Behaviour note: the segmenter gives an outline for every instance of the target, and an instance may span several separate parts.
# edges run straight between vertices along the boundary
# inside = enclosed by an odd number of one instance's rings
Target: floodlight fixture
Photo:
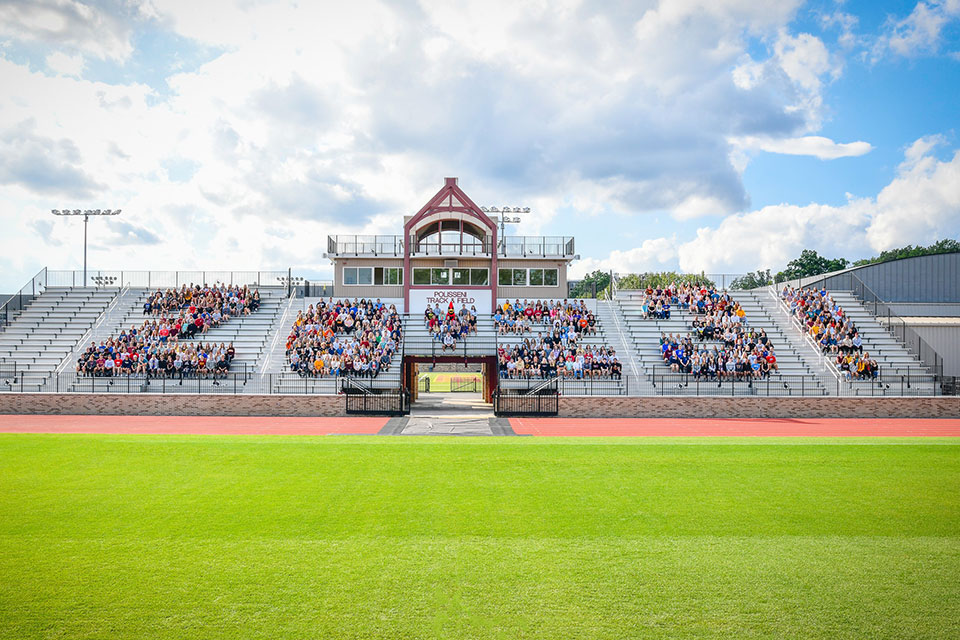
[[[93,210],[89,209],[85,210],[76,209],[72,210],[66,209],[61,210],[53,209],[51,213],[58,216],[78,216],[82,215],[84,219],[84,255],[83,278],[83,286],[87,286],[87,239],[88,235],[87,230],[90,216],[115,216],[121,213],[121,209],[113,210],[109,209],[103,210],[97,209]],[[101,278],[98,283],[103,281]]]

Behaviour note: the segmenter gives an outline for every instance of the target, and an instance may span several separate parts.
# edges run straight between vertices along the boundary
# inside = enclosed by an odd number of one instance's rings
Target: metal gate
[[[538,416],[542,417],[559,415],[559,394],[556,388],[549,388],[540,390],[534,393],[528,394],[509,389],[502,390],[498,388],[494,393],[493,400],[495,416]]]
[[[391,389],[377,389],[367,390],[344,387],[346,414],[351,415],[371,415],[394,416],[410,415],[410,393],[406,390],[401,388]]]

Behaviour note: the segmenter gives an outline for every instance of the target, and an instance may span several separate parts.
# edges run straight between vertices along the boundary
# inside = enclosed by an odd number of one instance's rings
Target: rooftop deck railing
[[[508,236],[499,240],[495,253],[500,257],[546,257],[569,258],[575,254],[575,238],[566,236]],[[402,257],[404,253],[404,236],[384,236],[338,235],[328,237],[328,256],[379,256]],[[417,242],[410,253],[414,256],[492,256],[493,244],[488,240],[464,242],[442,242],[432,238]]]

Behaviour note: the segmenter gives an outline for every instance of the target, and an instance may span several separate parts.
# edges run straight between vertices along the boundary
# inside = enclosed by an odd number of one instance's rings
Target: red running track
[[[100,416],[78,415],[0,415],[0,432],[12,433],[105,434],[164,434],[231,435],[288,435],[377,434],[388,421],[383,417],[237,417],[201,416]]]
[[[647,436],[670,437],[683,436],[798,437],[960,437],[960,419],[642,419],[638,418],[616,419],[516,418],[509,421],[517,435],[554,436]],[[11,433],[255,435],[286,435],[377,434],[385,425],[388,419],[381,417],[239,417],[175,416],[86,416],[0,415],[0,432]]]
[[[665,437],[688,436],[692,437],[715,436],[784,437],[960,437],[960,419],[891,419],[877,418],[855,419],[780,419],[768,418],[746,419],[656,419],[634,418],[623,419],[609,418],[581,419],[555,418],[517,418],[509,420],[514,431],[519,435],[552,436],[652,436]]]

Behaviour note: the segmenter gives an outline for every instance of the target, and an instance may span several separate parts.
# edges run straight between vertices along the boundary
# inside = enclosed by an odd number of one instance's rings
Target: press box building
[[[575,257],[574,237],[532,236],[500,236],[499,218],[484,211],[471,200],[458,185],[457,178],[446,178],[444,185],[417,213],[404,217],[402,235],[373,236],[329,235],[327,255],[334,265],[334,298],[377,298],[394,301],[407,313],[420,313],[428,305],[446,307],[451,301],[458,310],[461,305],[474,306],[480,314],[490,314],[499,299],[561,300],[567,297],[567,267]]]

